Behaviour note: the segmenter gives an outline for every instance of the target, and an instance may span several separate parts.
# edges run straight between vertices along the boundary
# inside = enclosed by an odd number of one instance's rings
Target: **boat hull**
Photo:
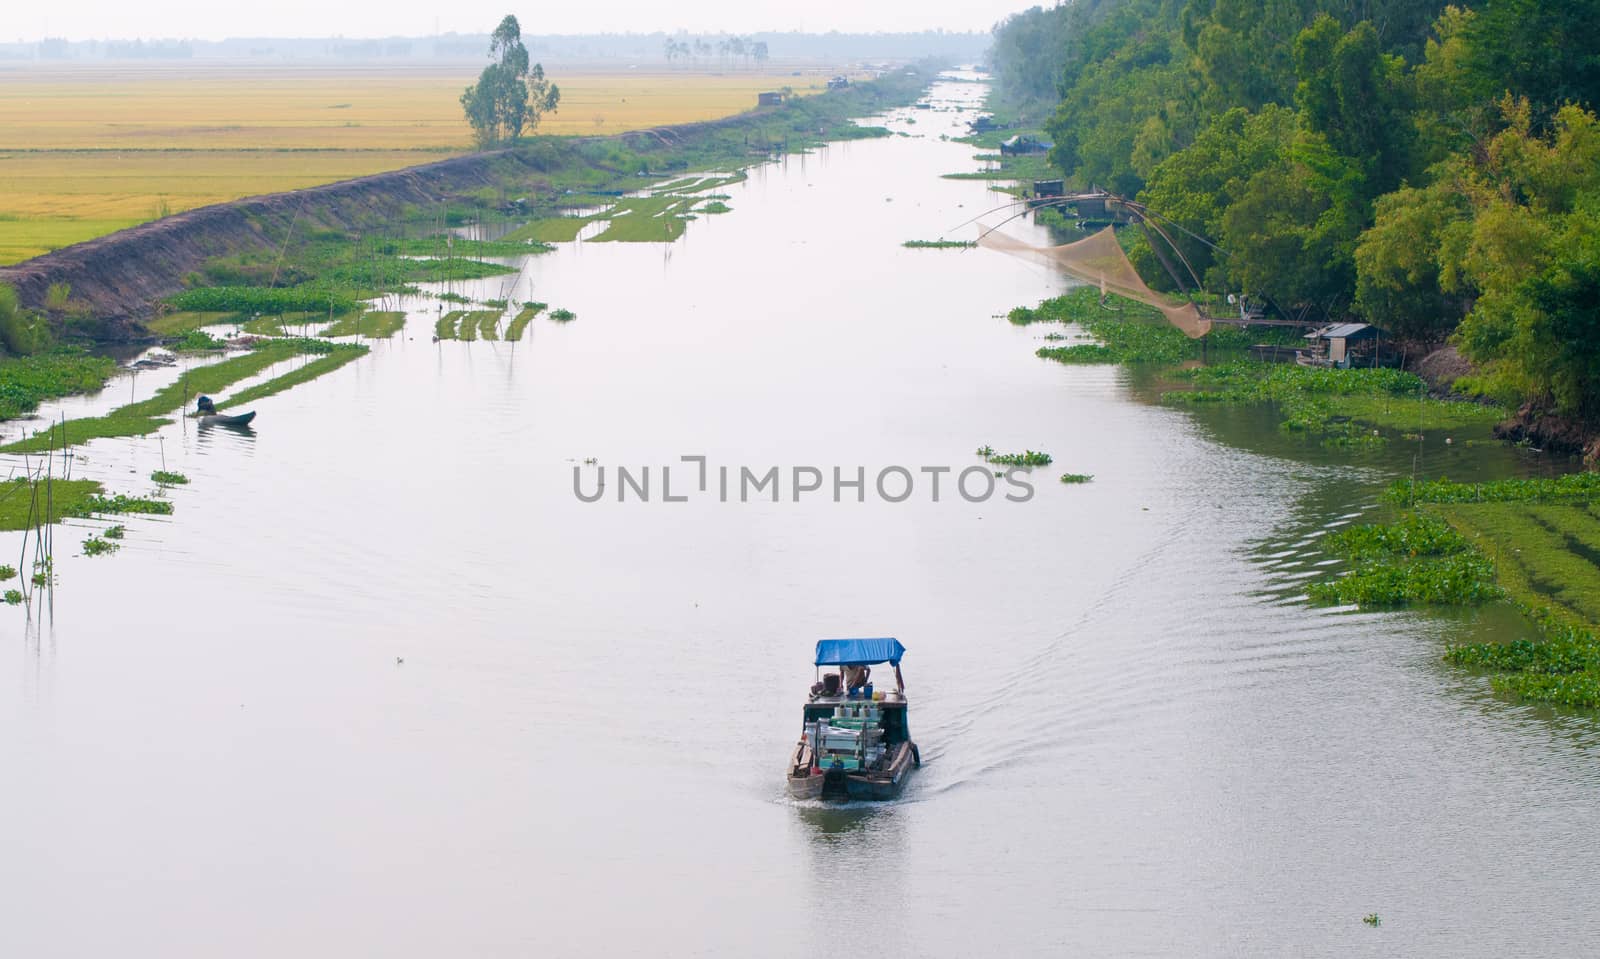
[[[881,801],[896,799],[901,794],[913,770],[919,765],[918,750],[914,743],[905,742],[898,745],[892,759],[881,769],[858,772],[846,772],[842,770],[818,771],[813,769],[809,744],[801,743],[792,755],[786,782],[790,797],[797,800]]]
[[[848,773],[843,776],[845,791],[848,799],[858,801],[883,801],[897,798],[909,780],[911,771],[916,767],[918,751],[914,743],[904,742],[899,744],[893,758],[883,769],[857,773]]]
[[[201,426],[244,426],[250,424],[257,414],[253,410],[242,414],[232,415],[213,414],[203,415],[199,418]]]

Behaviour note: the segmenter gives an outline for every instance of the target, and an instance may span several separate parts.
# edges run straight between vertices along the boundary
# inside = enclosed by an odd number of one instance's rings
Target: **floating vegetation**
[[[719,200],[715,200],[698,208],[697,212],[708,214],[722,214],[730,212],[732,208],[725,203]]]
[[[473,302],[471,298],[464,295],[455,293],[450,291],[440,293],[436,294],[436,298],[445,302],[465,304],[469,304]]]
[[[975,248],[978,244],[974,241],[946,240],[913,240],[905,241],[902,246],[909,249],[960,249]]]
[[[101,534],[104,538],[112,540],[122,540],[126,532],[126,527],[120,524],[106,528]]]
[[[1344,575],[1331,581],[1310,584],[1307,591],[1308,598],[1315,605],[1355,604],[1363,608],[1386,608],[1410,605],[1474,605],[1503,596],[1502,590],[1494,584],[1494,566],[1487,558],[1475,553],[1459,553],[1439,558],[1404,561],[1374,560],[1361,563]]]
[[[1445,661],[1460,667],[1491,672],[1490,685],[1496,693],[1528,701],[1586,710],[1600,709],[1600,644],[1591,628],[1566,622],[1548,609],[1525,609],[1537,626],[1540,638],[1536,641],[1518,640],[1505,643],[1478,643],[1452,646],[1444,656]]]
[[[103,555],[115,552],[121,548],[121,544],[117,542],[96,536],[91,535],[82,542],[83,555],[91,557]]]
[[[0,582],[8,581],[16,576],[16,569],[9,565],[0,565]]]
[[[1394,524],[1367,524],[1352,526],[1331,534],[1324,541],[1324,549],[1349,559],[1360,560],[1394,556],[1412,558],[1423,556],[1437,556],[1463,552],[1469,548],[1468,541],[1442,519],[1427,514],[1410,513]]]
[[[1094,479],[1092,474],[1067,473],[1060,476],[1060,482],[1064,484],[1082,484],[1090,482]]]
[[[335,337],[356,335],[367,338],[389,338],[404,327],[406,319],[406,313],[395,311],[372,311],[355,314],[348,314],[338,318],[331,324],[322,330],[320,335],[324,337]]]
[[[1030,468],[1049,465],[1054,461],[1049,454],[1030,450],[1020,453],[998,453],[991,447],[986,445],[977,449],[976,454],[990,464]]]
[[[49,525],[67,517],[88,515],[87,503],[104,490],[100,483],[88,480],[64,480],[60,479],[31,481],[28,477],[19,477],[0,483],[0,530],[12,531],[29,529],[37,525]],[[11,578],[0,575],[0,580]]]
[[[564,323],[572,321],[576,319],[576,314],[569,310],[561,308],[550,311],[549,319],[558,322]]]
[[[77,349],[64,348],[59,351],[23,357],[7,358],[0,362],[0,420],[11,419],[35,411],[42,401],[64,396],[94,392],[102,388],[116,369],[115,362],[106,357],[88,355]]]
[[[71,515],[86,516],[93,514],[129,514],[170,515],[175,509],[169,501],[143,497],[136,497],[119,494],[109,497],[96,494],[88,497],[83,501],[80,511]]]
[[[169,345],[173,351],[182,353],[222,351],[226,346],[225,342],[199,329],[191,329],[182,337]]]
[[[1367,925],[1375,927],[1381,925],[1381,919],[1378,914],[1373,913],[1363,917],[1362,921]]]
[[[298,287],[284,288],[248,286],[212,286],[188,289],[168,298],[167,303],[179,311],[218,312],[237,314],[284,314],[288,313],[319,314],[352,312],[360,306],[351,295],[330,290]]]
[[[1504,595],[1495,582],[1495,565],[1445,522],[1434,516],[1409,514],[1395,523],[1357,526],[1329,535],[1325,549],[1357,563],[1351,570],[1334,580],[1310,584],[1307,597],[1317,605],[1354,604],[1368,609],[1414,605],[1474,605]]]
[[[22,593],[15,589],[10,589],[5,592],[3,598],[8,605],[16,606],[22,603],[24,598]]]
[[[180,473],[162,470],[155,470],[150,475],[151,480],[162,486],[183,485],[190,483],[188,477]]]
[[[530,322],[541,312],[546,308],[546,304],[530,301],[524,303],[522,308],[512,320],[506,329],[505,340],[514,342],[520,340]]]

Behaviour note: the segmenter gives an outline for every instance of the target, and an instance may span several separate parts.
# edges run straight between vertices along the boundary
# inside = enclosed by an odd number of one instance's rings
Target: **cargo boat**
[[[802,733],[790,759],[786,783],[791,797],[799,799],[886,800],[899,796],[912,770],[920,766],[920,753],[909,732],[908,705],[899,663],[906,650],[894,637],[863,639],[825,639],[817,642],[815,661],[819,678],[803,708]],[[886,664],[893,668],[894,692],[873,688],[871,667]],[[837,667],[840,672],[821,674],[826,666]]]

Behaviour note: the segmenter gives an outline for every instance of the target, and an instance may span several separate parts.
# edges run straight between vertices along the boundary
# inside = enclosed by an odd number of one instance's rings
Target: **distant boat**
[[[909,732],[909,715],[899,663],[906,649],[894,638],[826,639],[817,642],[815,666],[839,666],[840,672],[823,675],[803,708],[803,729],[788,766],[787,785],[791,797],[798,799],[889,800],[898,796],[913,769],[920,766],[920,753]],[[886,663],[894,668],[895,692],[873,689],[869,668]],[[846,688],[846,678],[860,669],[869,678],[862,687]]]

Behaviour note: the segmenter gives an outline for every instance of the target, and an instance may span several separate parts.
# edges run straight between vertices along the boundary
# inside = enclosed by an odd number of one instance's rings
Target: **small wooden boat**
[[[899,796],[912,770],[920,766],[920,753],[909,732],[908,708],[899,663],[906,649],[894,638],[820,640],[815,653],[820,678],[803,709],[803,729],[787,769],[788,793],[795,799],[889,800]],[[870,667],[886,663],[893,667],[896,691],[875,690],[870,680]],[[838,666],[842,672],[820,676],[822,666]],[[858,687],[847,687],[850,677],[863,683]]]
[[[234,415],[218,414],[203,414],[199,416],[199,423],[203,426],[244,426],[250,424],[256,416],[255,410]]]

